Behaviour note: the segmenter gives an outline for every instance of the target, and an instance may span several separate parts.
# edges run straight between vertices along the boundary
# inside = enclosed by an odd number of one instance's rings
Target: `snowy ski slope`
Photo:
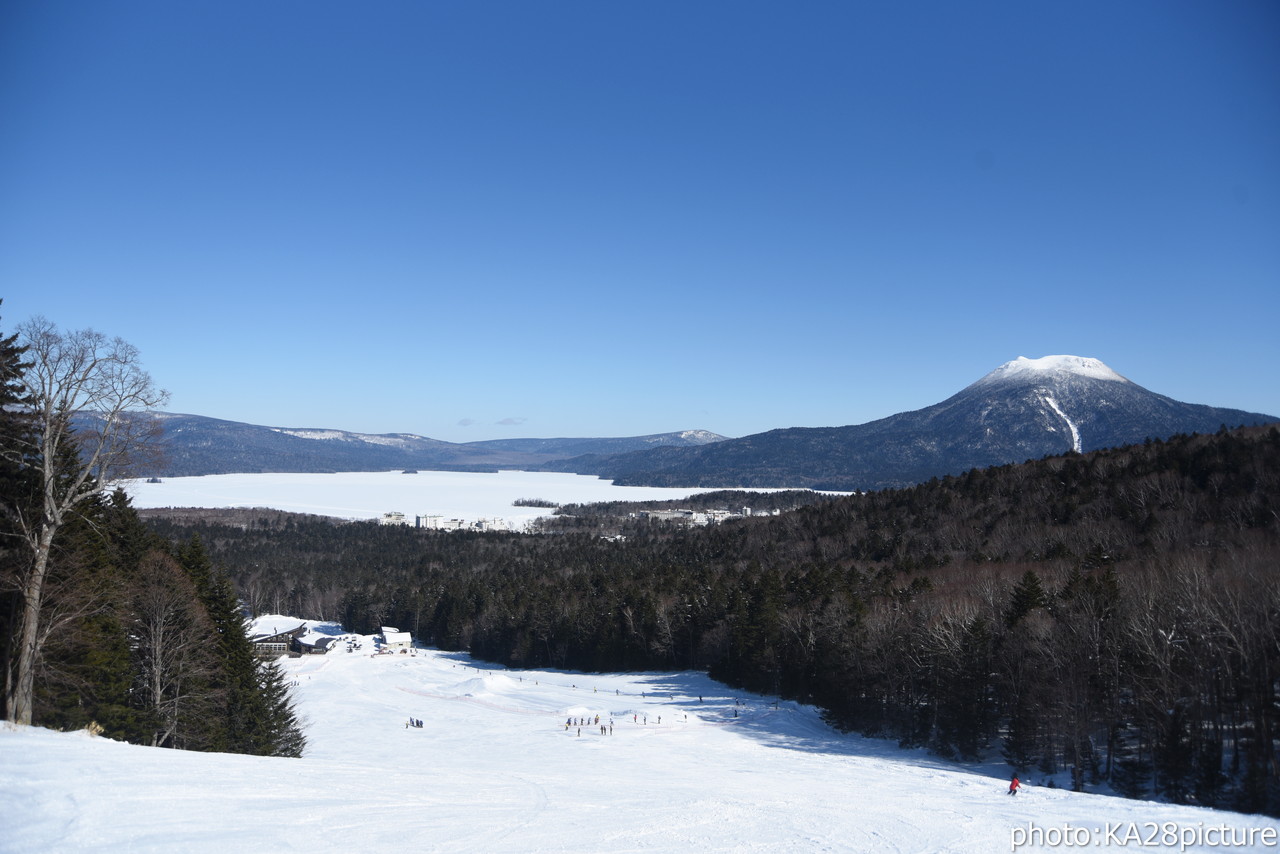
[[[835,733],[812,708],[730,690],[698,673],[593,674],[503,670],[460,654],[429,650],[371,656],[372,638],[360,650],[284,661],[310,738],[305,758],[298,760],[148,749],[75,733],[0,727],[0,853],[23,854],[62,852],[450,852],[983,852],[1085,848],[1098,851],[1275,850],[1275,822],[1271,819],[1030,786],[1015,799],[1005,795],[1007,769],[1000,764],[962,768],[886,742]]]

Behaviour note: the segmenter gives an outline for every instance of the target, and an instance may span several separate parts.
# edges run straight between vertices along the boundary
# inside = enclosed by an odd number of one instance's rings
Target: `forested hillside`
[[[693,430],[633,437],[601,438],[511,439],[453,443],[407,433],[370,434],[334,429],[269,427],[188,414],[166,413],[158,417],[159,441],[166,453],[144,474],[162,476],[193,476],[220,473],[378,471],[405,469],[472,471],[496,471],[500,468],[529,469],[553,460],[588,454],[617,454],[652,448],[697,446],[725,438],[707,431]]]
[[[695,530],[631,520],[622,524],[624,542],[582,533],[531,535],[439,533],[266,514],[242,524],[152,519],[154,528],[179,542],[197,532],[215,560],[227,566],[253,609],[340,620],[363,633],[385,623],[407,628],[426,641],[512,665],[599,669],[704,668],[733,685],[816,702],[839,725],[964,758],[995,747],[1018,769],[1071,770],[1077,789],[1107,781],[1121,792],[1280,814],[1276,756],[1280,667],[1280,430],[1252,428],[970,472],[909,488],[828,500],[771,518],[750,518]]]

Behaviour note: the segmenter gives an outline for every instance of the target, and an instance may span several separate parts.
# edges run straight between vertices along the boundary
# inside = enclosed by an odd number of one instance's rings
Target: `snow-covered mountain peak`
[[[701,444],[707,444],[724,440],[725,437],[710,431],[702,430],[687,430],[679,432],[679,438]]]
[[[1026,380],[1065,374],[1095,379],[1126,383],[1131,382],[1098,359],[1069,355],[1052,355],[1034,359],[1020,357],[1002,365],[982,379],[986,381]]]

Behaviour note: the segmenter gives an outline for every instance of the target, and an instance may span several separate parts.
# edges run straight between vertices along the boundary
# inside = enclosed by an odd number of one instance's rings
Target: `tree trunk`
[[[14,673],[7,687],[9,693],[6,704],[11,722],[22,725],[30,725],[32,721],[34,700],[34,678],[39,642],[39,626],[45,577],[47,572],[53,529],[48,525],[44,525],[34,555],[32,570],[23,589],[21,625],[15,659]]]

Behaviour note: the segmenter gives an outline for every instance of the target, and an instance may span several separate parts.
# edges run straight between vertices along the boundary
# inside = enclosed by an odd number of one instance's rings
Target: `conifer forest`
[[[57,551],[51,575],[49,626],[37,675],[33,723],[62,730],[87,728],[118,740],[171,748],[283,756],[301,756],[306,737],[293,709],[284,676],[272,661],[259,661],[247,637],[242,606],[227,574],[213,564],[197,538],[172,546],[145,528],[121,490],[91,504],[68,529]],[[14,594],[5,592],[0,627],[11,635]],[[22,559],[10,551],[8,560]]]
[[[1280,696],[1280,430],[1265,427],[1196,435],[971,472],[906,488],[817,500],[782,513],[696,528],[646,520],[614,507],[573,506],[532,534],[434,532],[265,511],[146,512],[147,526],[176,549],[177,559],[223,566],[252,611],[341,621],[348,630],[365,633],[392,624],[426,642],[511,666],[601,671],[699,668],[733,686],[813,702],[841,729],[886,737],[960,760],[998,753],[1019,771],[1069,772],[1074,788],[1087,791],[1103,783],[1123,794],[1280,815]]]

